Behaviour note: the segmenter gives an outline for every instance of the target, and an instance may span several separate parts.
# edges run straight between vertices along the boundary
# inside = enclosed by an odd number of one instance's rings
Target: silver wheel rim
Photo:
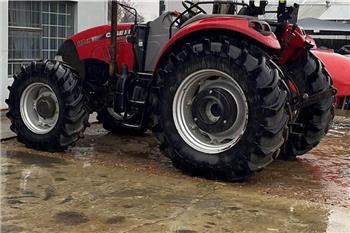
[[[59,117],[59,107],[58,100],[56,95],[50,86],[44,83],[37,82],[33,83],[26,87],[21,96],[20,101],[20,113],[23,121],[27,128],[34,133],[39,134],[46,134],[50,132],[56,125],[58,121]]]
[[[212,69],[204,69],[196,72],[186,77],[176,91],[173,102],[173,117],[176,128],[181,137],[189,146],[198,151],[208,154],[217,154],[228,150],[234,146],[244,134],[248,120],[248,105],[246,97],[242,89],[233,77],[221,71]],[[205,90],[209,90],[209,94],[211,89],[222,90],[229,94],[234,100],[237,108],[236,117],[233,123],[228,126],[229,128],[221,132],[211,133],[204,131],[197,125],[198,119],[194,119],[192,112],[193,104],[194,100],[198,94]],[[208,113],[208,118],[214,121],[218,118]],[[206,108],[205,112],[208,112]],[[208,108],[212,106],[211,104]]]

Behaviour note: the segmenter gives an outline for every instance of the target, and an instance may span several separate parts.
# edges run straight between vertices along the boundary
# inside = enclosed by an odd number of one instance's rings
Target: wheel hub
[[[54,115],[56,111],[56,108],[54,100],[48,97],[43,97],[39,99],[36,104],[36,109],[39,115],[45,119],[52,118]]]
[[[21,117],[24,123],[30,131],[36,134],[46,134],[50,132],[56,125],[58,121],[60,111],[57,97],[55,93],[51,87],[47,84],[39,82],[34,83],[26,87],[21,95],[20,102],[20,109]]]
[[[191,147],[198,151],[208,154],[216,154],[228,150],[238,143],[245,131],[248,120],[248,102],[244,92],[235,78],[228,74],[216,69],[204,69],[195,72],[186,77],[178,87],[173,100],[173,119],[178,132],[182,139]]]
[[[237,117],[237,105],[235,100],[229,92],[224,89],[218,88],[211,89],[205,89],[195,96],[192,107],[192,114],[193,118],[200,129],[206,132],[211,133],[219,133],[229,129],[235,121]]]

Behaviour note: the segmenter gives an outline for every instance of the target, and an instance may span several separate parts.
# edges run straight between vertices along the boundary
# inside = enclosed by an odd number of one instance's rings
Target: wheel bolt
[[[194,121],[197,122],[198,120],[198,118],[194,118]]]
[[[211,90],[210,89],[209,94],[212,94],[214,92]]]
[[[225,120],[224,119],[223,124],[227,124],[227,120]]]

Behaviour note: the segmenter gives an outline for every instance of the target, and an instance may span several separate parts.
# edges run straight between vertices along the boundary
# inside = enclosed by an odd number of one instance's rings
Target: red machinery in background
[[[344,109],[346,102],[350,96],[350,58],[340,54],[336,53],[332,50],[325,50],[315,49],[311,51],[324,63],[327,70],[332,76],[333,84],[337,90],[337,94],[336,103],[337,107]]]

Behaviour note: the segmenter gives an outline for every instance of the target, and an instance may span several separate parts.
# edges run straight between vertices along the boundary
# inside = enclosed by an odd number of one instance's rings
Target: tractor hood
[[[109,25],[101,25],[103,26],[94,27],[78,33],[70,37],[69,39],[73,41],[76,47],[86,46],[97,41],[105,39],[109,39],[111,36],[111,26]],[[119,36],[128,35],[133,28],[134,25],[131,23],[122,23],[117,25],[117,35]]]
[[[95,27],[78,33],[72,36],[65,41],[61,46],[58,51],[57,55],[62,57],[60,58],[69,64],[78,71],[81,76],[84,77],[84,70],[83,61],[89,59],[93,59],[101,61],[109,65],[110,59],[111,29],[111,25],[103,25],[101,26]],[[122,50],[126,45],[133,46],[126,43],[126,36],[132,32],[134,25],[132,24],[122,23],[124,24],[118,24],[117,30],[118,42],[121,45],[119,46]],[[127,64],[131,67],[133,67],[133,63],[124,59],[133,60],[128,58],[128,56],[123,56],[120,60],[120,64]]]

